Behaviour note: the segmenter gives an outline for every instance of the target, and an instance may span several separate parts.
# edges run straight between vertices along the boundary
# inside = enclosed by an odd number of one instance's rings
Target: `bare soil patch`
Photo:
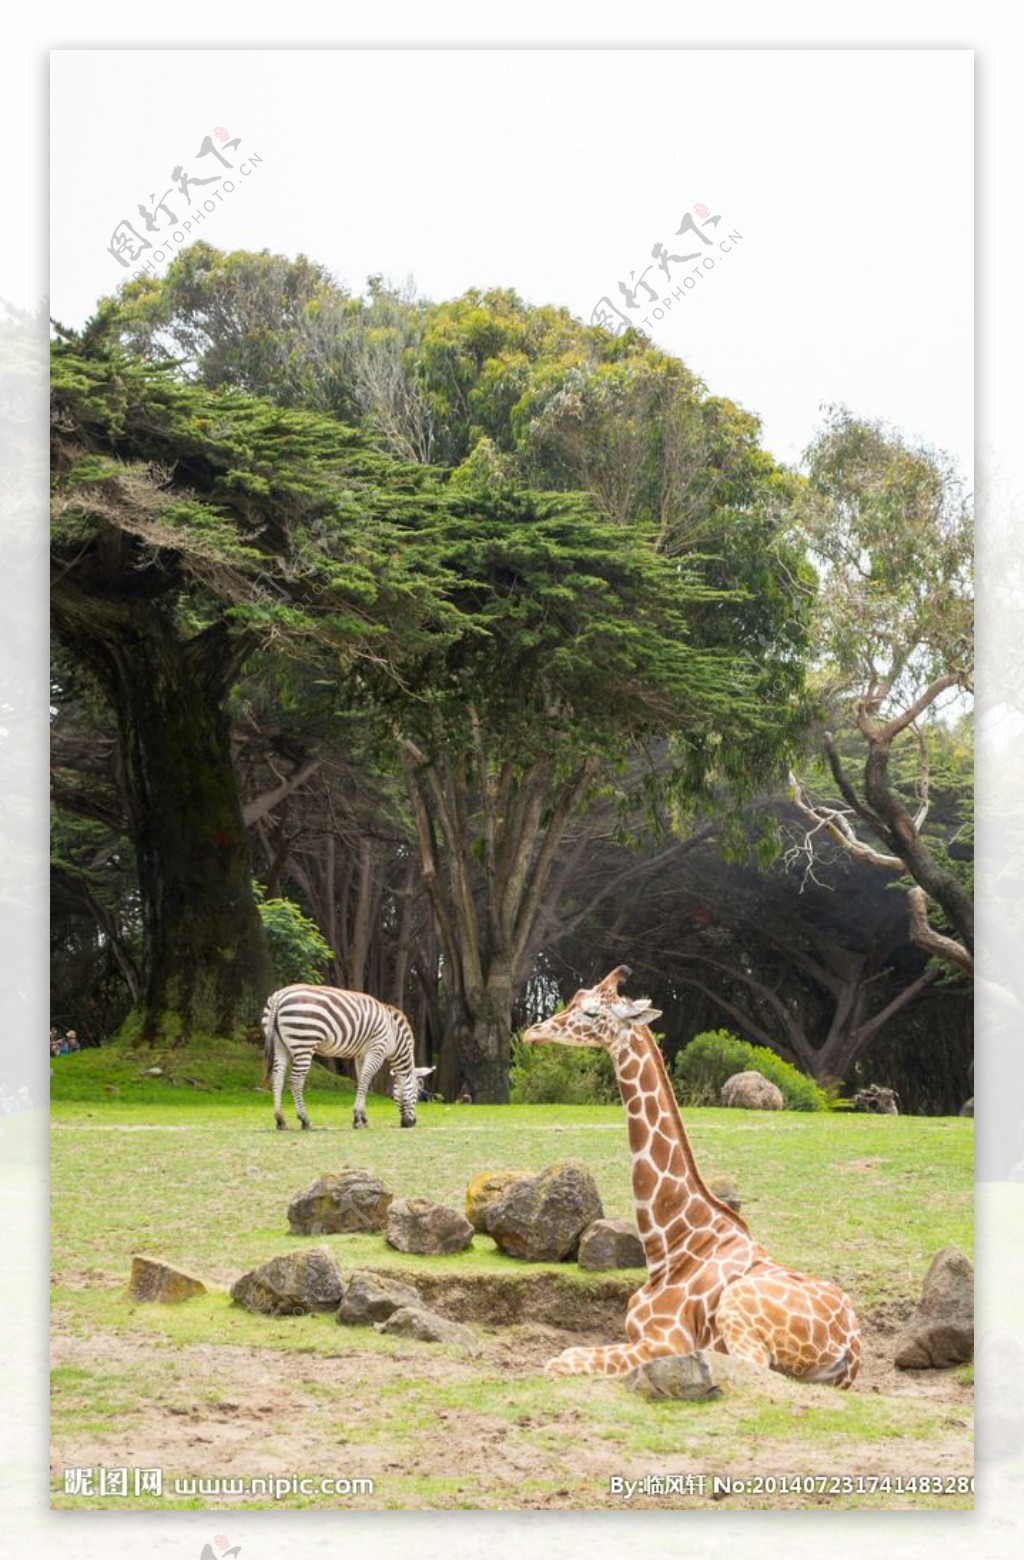
[[[782,1401],[772,1393],[772,1412],[792,1415],[792,1433],[775,1434],[761,1447],[742,1427],[765,1401],[741,1386],[713,1405],[655,1405],[673,1417],[672,1452],[628,1451],[609,1429],[624,1382],[602,1377],[564,1384],[540,1376],[545,1362],[571,1342],[600,1344],[622,1336],[622,1315],[634,1282],[614,1278],[595,1286],[571,1285],[550,1273],[512,1281],[478,1275],[455,1279],[408,1273],[428,1302],[444,1314],[476,1327],[483,1351],[475,1360],[430,1345],[414,1344],[387,1355],[360,1346],[361,1330],[339,1327],[337,1354],[303,1353],[299,1331],[294,1351],[209,1343],[179,1347],[167,1339],[112,1333],[75,1337],[54,1324],[53,1363],[146,1383],[129,1413],[54,1445],[53,1472],[59,1492],[65,1467],[160,1467],[166,1490],[173,1477],[329,1476],[374,1479],[375,1494],[324,1498],[322,1504],[361,1507],[469,1507],[485,1509],[619,1509],[625,1503],[608,1489],[612,1474],[635,1480],[654,1473],[954,1475],[969,1474],[972,1391],[951,1371],[901,1372],[892,1367],[892,1344],[906,1308],[880,1306],[866,1317],[864,1370],[849,1395],[793,1382]],[[913,1399],[941,1410],[941,1429],[924,1441],[911,1437],[821,1445],[801,1425],[810,1411],[859,1394],[892,1399],[895,1409]],[[707,1492],[633,1498],[636,1508],[696,1507],[716,1504]],[[777,1507],[833,1503],[826,1498],[776,1496],[770,1499],[731,1497],[724,1504]],[[452,1405],[453,1389],[488,1382],[489,1400]],[[930,1502],[894,1496],[878,1504],[916,1507]],[[224,1509],[245,1498],[219,1494],[209,1505]],[[415,1387],[417,1415],[404,1395]]]

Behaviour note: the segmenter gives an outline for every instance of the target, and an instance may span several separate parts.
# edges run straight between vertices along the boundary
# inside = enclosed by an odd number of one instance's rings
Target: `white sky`
[[[203,137],[221,125],[261,162],[195,231],[216,246],[308,254],[358,291],[373,271],[399,280],[411,273],[420,292],[439,300],[474,286],[511,286],[531,301],[563,304],[586,319],[603,294],[622,304],[617,284],[647,266],[659,293],[669,290],[650,253],[656,241],[683,256],[702,246],[675,235],[683,214],[700,201],[743,237],[659,322],[644,308],[655,342],[684,359],[710,386],[762,416],[769,448],[795,462],[820,422],[822,403],[841,402],[952,453],[969,476],[972,450],[972,53],[968,50],[520,50],[60,51],[52,60],[51,311],[65,323],[79,325],[126,274],[106,248],[122,217],[144,233],[137,206],[172,189],[171,170],[231,177],[214,159],[194,160]],[[167,202],[181,221],[188,209],[179,190]],[[693,266],[677,266],[673,291]]]

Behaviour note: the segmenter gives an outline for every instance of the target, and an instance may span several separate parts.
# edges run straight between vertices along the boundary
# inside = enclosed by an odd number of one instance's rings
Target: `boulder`
[[[522,1170],[510,1170],[482,1171],[467,1185],[465,1208],[466,1216],[477,1233],[486,1233],[486,1219],[489,1209],[515,1181],[533,1179],[533,1172]]]
[[[324,1245],[274,1258],[244,1274],[232,1285],[230,1293],[233,1300],[256,1314],[275,1315],[300,1315],[315,1311],[333,1311],[340,1305],[343,1283],[341,1273],[333,1253]]]
[[[359,1169],[346,1169],[336,1172],[327,1172],[305,1189],[292,1197],[288,1207],[288,1220],[291,1234],[314,1235],[375,1231],[383,1228],[393,1196],[391,1189],[367,1171]]]
[[[487,1231],[505,1254],[529,1261],[562,1261],[576,1257],[583,1232],[594,1220],[603,1217],[603,1209],[595,1181],[588,1167],[580,1161],[564,1160],[538,1174],[510,1185],[500,1199],[490,1207],[486,1218]]]
[[[127,1291],[129,1298],[144,1302],[177,1303],[208,1292],[202,1281],[162,1261],[138,1255],[133,1256]]]
[[[579,1243],[578,1262],[580,1267],[589,1271],[601,1271],[624,1268],[644,1268],[646,1264],[644,1249],[634,1221],[623,1219],[602,1219],[594,1220],[584,1231]]]
[[[726,1107],[762,1110],[780,1110],[784,1108],[784,1100],[781,1090],[755,1069],[736,1074],[729,1078],[722,1087],[720,1096],[722,1104]]]
[[[708,1362],[704,1354],[699,1352],[662,1357],[648,1362],[631,1372],[626,1383],[629,1390],[649,1400],[671,1399],[693,1401],[710,1401],[722,1396],[721,1388],[714,1384]]]
[[[403,1306],[396,1310],[385,1320],[376,1324],[376,1330],[384,1335],[406,1337],[425,1342],[438,1342],[455,1346],[469,1353],[478,1353],[480,1347],[477,1338],[470,1328],[446,1319],[422,1304]]]
[[[708,1177],[706,1183],[707,1189],[720,1201],[724,1203],[735,1212],[739,1213],[741,1209],[741,1204],[738,1184],[734,1177],[727,1174]]]
[[[895,1090],[874,1083],[854,1093],[851,1099],[851,1108],[857,1112],[899,1115],[899,1097]]]
[[[973,1357],[973,1264],[957,1247],[948,1247],[936,1254],[924,1279],[920,1304],[896,1340],[894,1363],[900,1369],[942,1368],[964,1363]]]
[[[467,1249],[473,1238],[473,1227],[459,1210],[419,1197],[393,1201],[388,1212],[385,1233],[386,1242],[399,1251],[422,1255],[452,1254]]]
[[[422,1297],[416,1289],[384,1275],[371,1272],[358,1271],[351,1274],[345,1283],[336,1318],[340,1324],[369,1325],[385,1320],[400,1308],[422,1304]]]
[[[967,1100],[961,1108],[959,1113],[961,1116],[973,1118],[974,1114],[974,1096]]]

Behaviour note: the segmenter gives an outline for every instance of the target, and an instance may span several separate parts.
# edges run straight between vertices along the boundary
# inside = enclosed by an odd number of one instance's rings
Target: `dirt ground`
[[[810,1387],[770,1374],[756,1392],[738,1384],[718,1405],[652,1405],[679,1415],[679,1435],[674,1452],[624,1453],[586,1412],[586,1393],[614,1417],[614,1394],[627,1392],[622,1381],[588,1378],[585,1389],[563,1392],[556,1381],[538,1409],[534,1393],[524,1411],[432,1407],[429,1424],[388,1434],[389,1405],[400,1402],[404,1375],[436,1385],[441,1402],[453,1387],[482,1379],[513,1385],[538,1378],[546,1361],[566,1347],[571,1335],[555,1324],[566,1301],[555,1286],[533,1285],[529,1320],[522,1318],[523,1299],[494,1286],[438,1281],[426,1301],[450,1316],[473,1325],[482,1349],[474,1358],[412,1342],[392,1356],[358,1346],[359,1330],[340,1332],[338,1355],[208,1344],[190,1346],[114,1333],[81,1338],[54,1328],[52,1364],[117,1373],[160,1361],[161,1389],[125,1426],[75,1434],[73,1445],[53,1445],[54,1490],[60,1492],[65,1467],[159,1467],[171,1476],[210,1475],[242,1479],[293,1474],[373,1479],[375,1493],[326,1496],[323,1504],[360,1508],[621,1509],[626,1503],[609,1479],[675,1474],[705,1476],[706,1486],[631,1497],[627,1505],[643,1509],[716,1505],[782,1508],[842,1504],[941,1508],[947,1501],[900,1494],[777,1493],[713,1495],[710,1476],[804,1475],[954,1478],[971,1473],[972,1389],[957,1381],[955,1371],[900,1372],[891,1365],[894,1339],[905,1315],[884,1306],[864,1317],[865,1365],[851,1393],[890,1400],[896,1410],[909,1399],[940,1413],[942,1430],[926,1438],[891,1435],[859,1442],[842,1434],[816,1438],[801,1433],[801,1417],[840,1396],[828,1387]],[[586,1300],[574,1296],[571,1342],[597,1344],[621,1336],[622,1286],[614,1280]],[[775,1426],[761,1444],[742,1427],[767,1401],[793,1417],[792,1434]],[[252,1498],[220,1494],[208,1503],[223,1510]],[[74,1287],[75,1275],[64,1274],[59,1282]],[[215,1404],[203,1389],[216,1384]]]

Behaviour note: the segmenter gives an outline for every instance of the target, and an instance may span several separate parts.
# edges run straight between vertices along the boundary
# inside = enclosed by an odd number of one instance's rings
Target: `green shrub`
[[[265,899],[262,885],[254,883],[254,893],[273,963],[276,985],[281,986],[297,983],[319,984],[333,955],[315,922],[304,915],[294,902],[285,898]]]
[[[781,1089],[786,1109],[804,1111],[821,1111],[829,1108],[828,1096],[810,1078],[766,1048],[751,1045],[724,1029],[696,1036],[676,1057],[673,1069],[673,1085],[680,1102],[690,1106],[717,1105],[720,1101],[720,1090],[729,1077],[739,1072],[756,1070]]]
[[[510,1096],[512,1104],[601,1104],[618,1103],[620,1098],[614,1069],[609,1056],[602,1048],[568,1047],[560,1045],[527,1045],[519,1040],[513,1040],[510,1074]]]

